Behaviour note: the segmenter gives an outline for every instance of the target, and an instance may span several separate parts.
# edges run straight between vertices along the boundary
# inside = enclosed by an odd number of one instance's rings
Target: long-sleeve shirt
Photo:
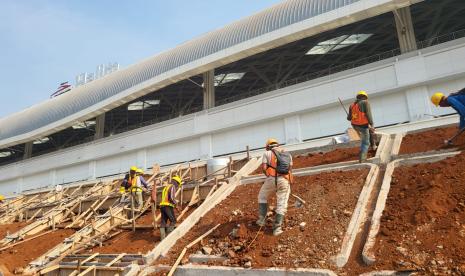
[[[447,101],[450,105],[453,108],[458,112],[460,116],[460,120],[459,127],[461,129],[465,127],[465,95],[463,94],[452,94],[447,97]]]
[[[368,120],[370,126],[373,126],[373,119],[370,105],[368,101],[366,100],[358,100],[355,102],[359,105],[360,111],[365,113]],[[347,120],[351,121],[352,119],[352,111],[350,107],[349,109],[349,113],[347,116]]]
[[[146,181],[142,175],[141,175],[137,177],[137,184],[135,184],[139,187],[141,187],[141,183],[146,189],[148,189],[148,185]]]
[[[177,204],[177,202],[175,198],[177,187],[177,186],[173,184],[172,186],[171,184],[171,187],[168,192],[168,199],[170,202],[171,203],[175,205]]]

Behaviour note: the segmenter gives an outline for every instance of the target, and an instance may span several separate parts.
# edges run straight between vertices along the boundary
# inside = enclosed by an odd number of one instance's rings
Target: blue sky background
[[[181,43],[207,32],[218,28],[280,2],[279,0],[105,0],[92,1],[45,0],[0,0],[0,118],[46,100],[55,91],[60,82],[69,81],[74,84],[76,75],[83,72],[94,72],[98,64],[118,61],[123,68],[140,60],[176,46]]]

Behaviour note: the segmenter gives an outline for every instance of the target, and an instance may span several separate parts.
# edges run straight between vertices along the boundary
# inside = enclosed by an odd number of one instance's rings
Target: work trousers
[[[285,215],[287,208],[289,196],[291,191],[289,182],[285,177],[279,176],[278,178],[272,177],[267,177],[259,192],[258,199],[258,203],[268,203],[268,199],[271,193],[276,192],[277,200],[276,214]]]
[[[174,226],[175,225],[177,221],[174,212],[174,207],[168,206],[160,206],[161,218],[161,222],[160,227],[163,228],[167,226],[168,219],[170,222],[170,226]]]
[[[368,150],[370,145],[370,135],[369,128],[367,127],[362,127],[354,125],[353,126],[354,130],[356,130],[359,135],[361,140],[360,153],[360,160],[365,160],[367,157]]]
[[[131,193],[131,194],[134,199],[135,204],[136,204],[135,208],[140,209],[138,210],[142,209],[143,205],[143,198],[142,191],[140,190],[133,190]]]

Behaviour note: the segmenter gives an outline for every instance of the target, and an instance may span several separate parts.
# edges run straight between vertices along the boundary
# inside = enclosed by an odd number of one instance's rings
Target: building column
[[[33,143],[32,141],[25,143],[23,159],[27,159],[32,157]]]
[[[199,138],[200,148],[200,159],[209,159],[213,157],[212,144],[212,136],[210,135],[204,135],[206,136],[202,136]]]
[[[430,102],[430,96],[428,90],[426,86],[420,86],[422,87],[417,87],[405,90],[405,92],[410,120],[411,121],[417,121],[427,119],[432,119],[432,105]]]
[[[410,10],[409,6],[399,9],[393,11],[396,25],[397,32],[401,53],[404,53],[416,50],[417,46],[414,29]]]
[[[300,120],[300,116],[298,115],[293,115],[295,116],[288,117],[284,119],[285,137],[286,141],[284,142],[287,144],[291,144],[298,143],[302,142],[301,125]]]
[[[100,139],[104,137],[105,117],[105,113],[101,114],[96,117],[95,131],[94,140],[96,140]]]
[[[204,73],[203,74],[203,104],[204,110],[215,107],[215,96],[214,75],[214,69],[211,70]]]

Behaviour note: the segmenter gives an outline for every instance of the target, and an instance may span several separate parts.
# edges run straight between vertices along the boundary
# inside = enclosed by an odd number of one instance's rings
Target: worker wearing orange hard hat
[[[368,151],[371,143],[370,140],[372,141],[374,140],[369,138],[374,134],[373,120],[371,112],[371,108],[368,99],[368,95],[366,91],[359,91],[356,96],[355,102],[350,106],[347,118],[351,123],[353,128],[359,134],[361,142],[359,158],[359,162],[364,162],[367,158]],[[376,145],[371,145],[374,147]]]
[[[259,211],[258,219],[256,223],[261,227],[265,226],[266,222],[266,217],[268,209],[268,199],[271,194],[275,192],[277,197],[276,214],[273,226],[273,235],[277,236],[283,232],[282,225],[287,208],[288,201],[291,189],[290,188],[290,184],[292,181],[292,156],[281,147],[276,139],[271,138],[266,141],[265,149],[267,149],[262,158],[262,170],[266,177],[265,181],[260,190],[258,195]]]
[[[431,101],[435,106],[444,107],[451,107],[456,110],[460,117],[459,127],[459,131],[457,133],[454,138],[461,134],[465,129],[465,87],[457,92],[449,94],[447,97],[443,93],[439,92],[434,93],[431,97]],[[447,145],[452,143],[452,138],[446,141]]]

